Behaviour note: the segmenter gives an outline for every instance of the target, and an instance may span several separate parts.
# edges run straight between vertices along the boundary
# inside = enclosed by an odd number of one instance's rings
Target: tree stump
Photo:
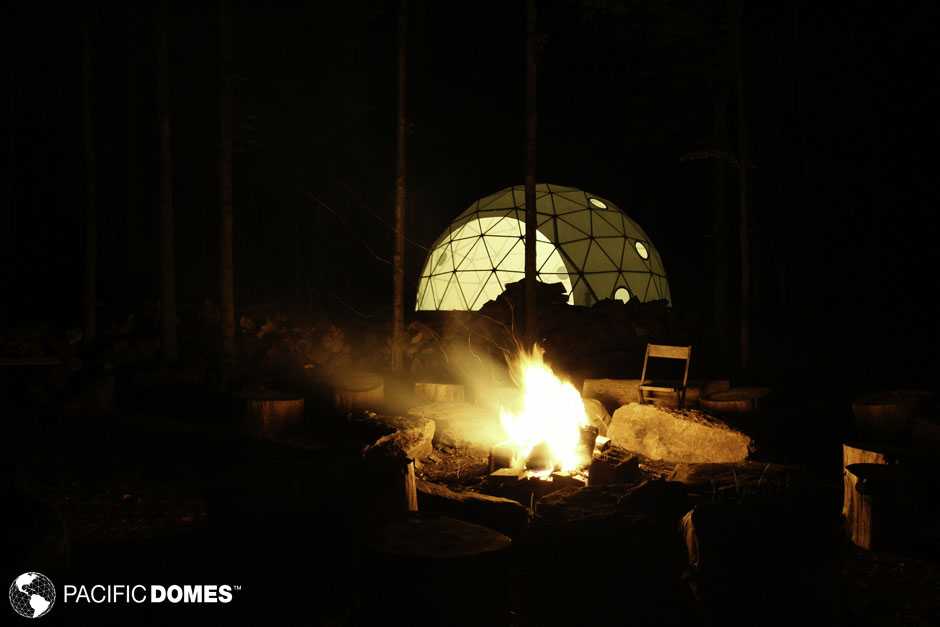
[[[509,554],[512,542],[509,537],[492,529],[447,517],[416,514],[390,523],[381,528],[367,545],[363,575],[363,595],[360,620],[354,622],[364,624],[504,625],[510,609]]]
[[[758,410],[762,399],[770,393],[770,389],[762,387],[743,387],[739,388],[732,388],[726,391],[712,393],[700,399],[700,404],[702,408],[721,414],[749,414]]]
[[[303,424],[305,403],[303,397],[262,388],[245,392],[240,395],[243,405],[243,412],[250,431],[264,436],[277,435],[296,428]]]
[[[374,524],[398,519],[410,512],[418,512],[417,489],[414,461],[400,450],[393,448],[376,448],[370,450],[364,455],[365,471],[365,480],[362,497],[368,502],[366,508]]]
[[[910,479],[899,465],[858,463],[849,465],[845,473],[851,477],[856,488],[847,494],[849,501],[847,505],[846,529],[851,540],[856,546],[868,550],[896,549],[903,544],[905,536],[909,534],[908,523],[911,506],[909,487]]]
[[[866,395],[853,402],[852,407],[857,429],[861,438],[868,440],[891,442],[906,442],[910,440],[913,420],[927,413],[931,399],[931,393],[921,390],[893,390]]]
[[[376,409],[382,406],[385,401],[384,379],[375,373],[351,373],[340,378],[334,385],[334,403],[337,409],[346,412],[361,410]]]
[[[843,478],[844,496],[842,514],[846,518],[849,514],[849,510],[855,497],[857,478],[846,470],[849,465],[856,464],[873,464],[888,465],[896,463],[898,459],[898,452],[883,444],[854,442],[843,444]]]
[[[444,383],[416,382],[414,392],[417,399],[423,403],[430,402],[452,402],[450,401],[462,402],[466,400],[466,395],[465,388],[462,384]]]

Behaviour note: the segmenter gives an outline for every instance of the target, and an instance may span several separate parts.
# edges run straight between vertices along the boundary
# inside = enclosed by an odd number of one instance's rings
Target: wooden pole
[[[537,323],[536,262],[537,223],[536,200],[536,151],[537,113],[536,98],[537,94],[536,69],[537,42],[536,37],[536,7],[535,0],[528,0],[527,7],[526,82],[526,124],[527,136],[526,149],[525,203],[526,207],[525,220],[525,255],[524,259],[525,279],[525,348],[531,350],[538,337]]]
[[[404,358],[404,263],[406,187],[407,131],[406,88],[407,70],[406,38],[407,32],[407,0],[401,0],[399,9],[398,28],[398,101],[397,152],[393,267],[393,319],[391,365],[393,370],[397,372],[402,371]]]
[[[233,358],[235,349],[235,321],[233,247],[233,114],[231,66],[232,58],[232,33],[231,16],[225,0],[220,0],[220,76],[221,80],[220,101],[220,139],[219,174],[221,209],[220,236],[220,305],[223,357],[228,363]]]
[[[96,337],[96,308],[97,224],[96,191],[96,168],[93,119],[91,107],[92,60],[91,45],[91,16],[87,16],[83,23],[82,30],[82,70],[83,127],[86,175],[86,198],[84,240],[83,307],[83,341],[86,346],[94,345]]]
[[[750,310],[751,288],[749,206],[749,163],[748,142],[743,73],[742,14],[740,0],[732,0],[733,13],[732,17],[734,41],[737,102],[737,128],[739,168],[739,238],[740,262],[740,364],[743,371],[749,367],[750,355]]]
[[[157,101],[159,125],[160,167],[159,197],[160,207],[161,310],[161,344],[164,360],[175,361],[178,355],[176,320],[175,249],[175,228],[173,198],[172,158],[170,136],[169,81],[168,75],[167,8],[165,1],[160,4],[157,25]]]

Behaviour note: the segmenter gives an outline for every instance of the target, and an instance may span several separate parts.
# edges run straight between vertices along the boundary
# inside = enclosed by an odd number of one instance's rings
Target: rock
[[[529,522],[529,511],[518,502],[510,499],[471,492],[457,492],[441,485],[418,479],[417,484],[419,510],[435,512],[491,528],[514,538],[524,532]]]
[[[652,459],[692,463],[721,462],[739,462],[746,460],[752,440],[746,435],[732,429],[723,423],[694,410],[679,411],[669,410],[657,406],[633,403],[621,407],[614,413],[607,435],[614,444]]]
[[[435,432],[435,422],[429,419],[412,416],[396,416],[372,415],[371,420],[388,429],[389,433],[380,437],[373,443],[366,447],[365,452],[377,448],[396,448],[400,450],[411,459],[418,463],[433,453],[433,440]]]
[[[584,398],[583,402],[588,419],[590,425],[596,427],[598,431],[598,435],[605,436],[611,419],[610,415],[602,402],[594,398]]]
[[[490,448],[506,437],[499,422],[498,415],[487,409],[470,403],[454,401],[428,403],[408,410],[408,415],[431,420],[436,424],[434,445],[439,447],[467,448],[476,450],[482,456],[487,456]]]

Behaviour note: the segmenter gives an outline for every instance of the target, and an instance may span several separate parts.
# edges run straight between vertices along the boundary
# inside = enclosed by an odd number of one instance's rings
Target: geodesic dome
[[[609,200],[575,188],[539,183],[535,189],[538,224],[536,249],[538,280],[547,283],[563,283],[570,304],[589,305],[607,298],[630,301],[670,300],[669,285],[660,255],[642,228]],[[416,305],[416,310],[476,310],[499,295],[507,284],[524,279],[525,186],[517,185],[499,191],[475,202],[457,217],[431,247],[420,277]]]

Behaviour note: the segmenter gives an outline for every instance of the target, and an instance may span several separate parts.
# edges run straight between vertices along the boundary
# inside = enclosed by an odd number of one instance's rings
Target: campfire
[[[571,383],[561,380],[544,361],[542,348],[535,344],[531,353],[521,352],[511,366],[514,378],[521,387],[521,404],[513,409],[500,407],[500,420],[507,439],[497,448],[508,452],[508,466],[519,470],[526,469],[528,475],[548,480],[554,473],[573,474],[590,464],[596,432],[588,427],[588,420],[580,394]]]

